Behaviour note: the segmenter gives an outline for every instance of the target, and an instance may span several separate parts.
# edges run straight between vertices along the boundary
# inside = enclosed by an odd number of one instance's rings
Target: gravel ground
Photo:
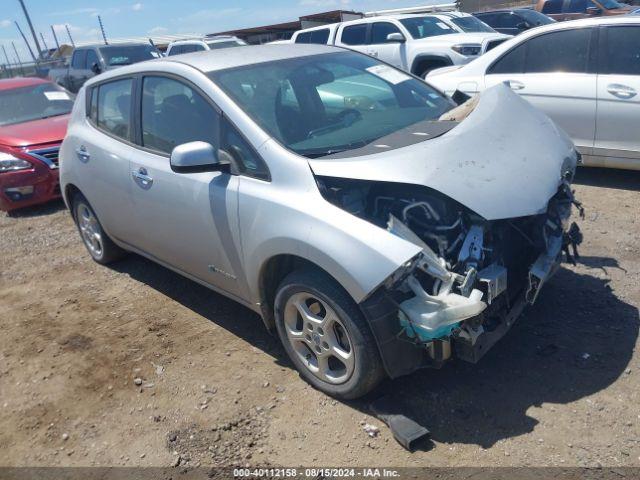
[[[389,396],[401,411],[429,427],[433,435],[410,453],[398,445],[384,425],[370,414],[367,401],[340,403],[306,386],[291,367],[276,339],[268,335],[257,316],[239,305],[142,258],[133,255],[107,269],[91,262],[67,213],[59,202],[0,219],[0,466],[95,465],[231,465],[480,466],[485,465],[640,466],[640,364],[637,352],[640,296],[640,173],[591,169],[579,172],[576,189],[588,212],[580,223],[585,237],[580,265],[564,267],[512,330],[477,366],[454,361],[439,371],[423,371],[383,385],[375,394]],[[366,423],[380,428],[373,438],[364,431]]]

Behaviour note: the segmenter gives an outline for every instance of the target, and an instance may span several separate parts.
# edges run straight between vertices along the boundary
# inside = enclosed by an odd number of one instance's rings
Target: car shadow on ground
[[[504,439],[532,432],[538,421],[528,414],[529,408],[545,404],[566,404],[591,395],[609,386],[625,373],[635,346],[640,322],[637,308],[616,297],[605,279],[563,268],[548,284],[535,305],[530,307],[503,339],[476,365],[454,360],[439,370],[422,370],[408,376],[384,383],[373,393],[363,399],[346,403],[351,407],[372,415],[371,402],[383,397],[394,405],[394,412],[414,420],[431,431],[431,438],[437,442],[475,444],[487,448]],[[277,338],[267,333],[258,315],[237,303],[141,257],[133,255],[114,265],[114,269],[148,285],[267,353],[279,364],[293,368]],[[617,266],[616,260],[589,258],[593,268]],[[433,446],[430,440],[416,445],[416,449],[427,450]]]
[[[4,214],[12,218],[30,218],[50,215],[58,212],[66,208],[66,207],[62,199],[58,199],[42,204],[30,207],[23,208],[6,213]]]
[[[575,184],[634,191],[640,191],[640,171],[625,170],[593,167],[583,167],[577,169],[574,181]]]

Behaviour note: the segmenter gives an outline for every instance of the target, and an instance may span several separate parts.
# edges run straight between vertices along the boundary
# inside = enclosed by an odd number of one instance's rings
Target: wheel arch
[[[414,58],[411,68],[411,73],[420,77],[423,73],[424,66],[431,63],[442,63],[444,67],[453,65],[453,62],[450,57],[444,54],[424,54],[418,55]]]

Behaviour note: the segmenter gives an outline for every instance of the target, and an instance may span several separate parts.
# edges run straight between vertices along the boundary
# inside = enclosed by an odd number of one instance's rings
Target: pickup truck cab
[[[160,57],[160,52],[153,45],[146,43],[129,43],[113,45],[96,45],[79,47],[75,49],[69,67],[62,69],[52,69],[49,73],[49,78],[73,93],[77,93],[87,80],[103,72],[114,68]]]
[[[434,69],[452,65],[465,64],[511,37],[496,32],[473,16],[459,12],[446,12],[448,13],[411,15],[391,15],[368,17],[361,19],[302,30],[295,33],[292,38],[292,43],[311,43],[335,45],[358,51],[377,58],[408,72],[423,77]],[[471,21],[480,24],[481,28],[468,25]],[[464,28],[473,28],[473,33],[467,32]]]

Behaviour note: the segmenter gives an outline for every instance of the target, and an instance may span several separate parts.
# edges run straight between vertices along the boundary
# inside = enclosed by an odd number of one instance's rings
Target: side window
[[[85,68],[87,51],[85,50],[75,50],[73,54],[71,66],[74,69],[83,69]]]
[[[388,22],[376,22],[372,24],[371,39],[371,44],[379,44],[388,43],[387,36],[392,33],[401,33],[399,29],[393,24]]]
[[[514,14],[507,13],[503,13],[499,15],[498,28],[517,28],[518,25],[523,22],[523,19]]]
[[[316,44],[327,44],[327,42],[329,38],[329,29],[319,29],[321,30],[316,30],[311,32],[311,35],[309,43]]]
[[[97,106],[98,98],[98,86],[91,89],[89,105],[89,117],[92,122],[97,126],[97,114],[98,110]]]
[[[131,138],[131,103],[132,79],[124,79],[102,84],[98,86],[96,123],[97,127],[113,135],[129,141]]]
[[[89,70],[93,68],[94,63],[99,65],[99,61],[97,55],[94,50],[88,50],[87,53],[86,60],[86,64],[85,68]]]
[[[542,13],[547,14],[557,14],[562,13],[562,9],[564,0],[547,0],[544,4],[542,9]]]
[[[264,180],[269,180],[269,173],[267,168],[263,161],[255,151],[228,120],[223,119],[222,138],[221,144],[223,149],[233,156],[237,163],[241,173]]]
[[[172,46],[169,52],[168,56],[172,56],[177,55],[182,53],[182,45],[176,45]]]
[[[367,24],[359,24],[357,25],[349,26],[344,28],[341,35],[341,40],[343,44],[350,45],[364,45],[366,42],[366,38]]]
[[[200,51],[204,51],[205,49],[205,47],[203,45],[199,44],[194,44],[193,46],[193,50],[191,51],[195,52]]]
[[[526,43],[523,43],[508,52],[504,55],[496,62],[491,66],[487,73],[490,74],[509,74],[522,73],[524,69],[524,64],[526,49]]]
[[[620,26],[616,27],[608,26],[607,33],[608,42],[605,61],[608,65],[607,71],[599,73],[605,73],[623,75],[640,75],[640,27],[636,26]]]
[[[216,148],[220,145],[218,138],[219,126],[219,115],[209,102],[193,89],[185,84],[171,78],[148,76],[143,79],[141,116],[142,130],[142,146],[161,152],[169,154],[178,145],[194,141],[201,141],[208,142]]]
[[[305,33],[300,33],[296,38],[295,43],[303,44],[307,44],[310,43],[311,37],[311,32],[303,32]]]
[[[533,38],[527,42],[527,51],[525,69],[525,73],[566,72],[583,73],[587,71],[589,48],[591,33],[591,28],[560,31],[542,35]]]
[[[570,0],[567,6],[563,9],[564,13],[585,13],[587,6],[587,0]]]

